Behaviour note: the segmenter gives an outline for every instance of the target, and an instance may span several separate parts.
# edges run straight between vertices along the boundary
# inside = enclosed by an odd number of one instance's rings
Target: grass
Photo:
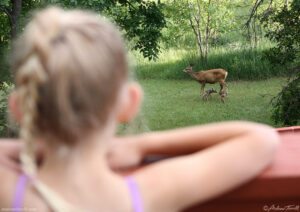
[[[248,120],[267,124],[275,126],[271,118],[271,107],[269,104],[271,97],[278,93],[281,88],[281,84],[285,82],[282,78],[275,78],[273,77],[284,76],[284,67],[272,67],[268,61],[262,60],[263,51],[269,48],[272,44],[264,41],[260,43],[256,52],[250,51],[248,47],[241,42],[230,43],[211,49],[207,64],[199,63],[197,50],[189,49],[172,49],[164,50],[157,61],[149,61],[135,52],[131,52],[132,56],[137,64],[135,70],[135,76],[140,82],[145,92],[145,100],[141,112],[136,120],[133,124],[128,124],[120,126],[120,132],[126,132],[131,133],[137,132],[168,129],[206,123],[230,120]],[[201,85],[192,80],[190,76],[182,71],[191,61],[195,64],[195,70],[203,70],[215,68],[222,68],[228,71],[227,82],[229,86],[229,97],[224,105],[217,94],[213,94],[211,99],[207,102],[203,102],[199,94]],[[2,132],[1,127],[7,125],[4,112],[0,112],[0,136]],[[206,89],[220,87],[217,85],[207,85]],[[261,80],[259,81],[240,81],[241,79],[246,80]]]
[[[269,103],[271,98],[280,91],[282,86],[285,82],[285,78],[274,78],[261,81],[237,81],[228,83],[229,89],[229,97],[225,100],[225,104],[221,102],[218,94],[212,94],[212,98],[207,102],[202,100],[200,96],[200,84],[192,80],[140,80],[140,83],[144,90],[144,100],[140,116],[137,119],[132,125],[123,125],[119,130],[124,133],[127,128],[135,132],[162,130],[214,122],[233,120],[244,120],[257,122],[267,124],[276,127],[280,127],[283,125],[275,125],[271,118],[271,112],[272,108]],[[219,90],[219,84],[211,85],[207,84],[205,90],[209,89],[213,87]]]
[[[250,51],[249,46],[240,42],[231,43],[211,49],[210,52],[207,63],[201,62],[196,49],[170,49],[162,51],[157,61],[149,61],[136,52],[131,52],[137,64],[135,69],[135,73],[138,79],[189,79],[189,77],[181,71],[191,63],[195,64],[195,70],[205,70],[217,68],[222,68],[229,72],[228,81],[239,80],[260,80],[274,77],[275,76],[284,76],[285,74],[284,67],[278,65],[276,66],[272,65],[269,61],[263,59],[264,51],[268,49],[272,46],[272,43],[265,41],[260,42],[256,51]]]

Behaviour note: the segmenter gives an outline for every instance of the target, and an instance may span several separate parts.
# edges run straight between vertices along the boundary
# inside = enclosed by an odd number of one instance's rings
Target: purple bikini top
[[[22,211],[22,209],[24,194],[29,178],[26,174],[21,174],[19,178],[18,179],[14,194],[13,201],[13,212],[17,212]],[[131,198],[132,199],[133,211],[136,212],[143,212],[142,201],[137,185],[133,177],[129,176],[125,178],[125,181],[129,189]]]

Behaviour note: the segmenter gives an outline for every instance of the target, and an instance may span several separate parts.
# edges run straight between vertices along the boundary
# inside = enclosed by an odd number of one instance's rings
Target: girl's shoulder
[[[21,180],[22,173],[17,172],[4,166],[0,165],[0,180],[1,184],[0,191],[0,209],[6,209],[11,211],[17,198],[21,201],[21,209],[17,209],[22,211],[22,208],[33,211],[49,211],[49,209],[42,198],[39,196],[30,182],[30,179],[25,182],[21,183],[22,179]]]
[[[21,148],[21,144],[20,139],[0,139],[0,180],[1,184],[0,191],[0,209],[6,210],[8,211],[12,211],[13,203],[16,198],[16,196],[18,185],[22,179],[21,180],[22,173],[20,168],[17,169],[17,161],[15,165],[14,162],[18,157],[19,152],[19,148]],[[18,195],[24,203],[24,207],[28,208],[28,206],[32,206],[32,208],[39,208],[35,211],[47,211],[46,205],[44,202],[35,191],[32,185],[28,179],[27,181],[22,183],[23,190],[25,191]]]
[[[3,165],[0,164],[0,182],[3,182],[1,183],[0,194],[0,207],[1,209],[6,208],[11,209],[12,205],[9,204],[14,201],[12,201],[12,200],[14,193],[15,187],[18,177],[21,174],[16,171],[8,168]]]

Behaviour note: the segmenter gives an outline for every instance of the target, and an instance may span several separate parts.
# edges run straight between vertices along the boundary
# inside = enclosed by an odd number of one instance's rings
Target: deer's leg
[[[228,85],[224,82],[223,81],[225,88],[226,86],[226,96],[228,96]]]
[[[223,81],[220,81],[220,88],[219,95],[223,95],[222,94],[221,92],[223,88]]]
[[[204,91],[205,83],[203,81],[201,84],[201,90],[200,95],[204,95]]]

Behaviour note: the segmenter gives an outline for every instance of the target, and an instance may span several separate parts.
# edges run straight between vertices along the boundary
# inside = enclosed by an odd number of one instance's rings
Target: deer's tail
[[[223,80],[226,80],[228,73],[229,72],[225,71],[225,79]]]

